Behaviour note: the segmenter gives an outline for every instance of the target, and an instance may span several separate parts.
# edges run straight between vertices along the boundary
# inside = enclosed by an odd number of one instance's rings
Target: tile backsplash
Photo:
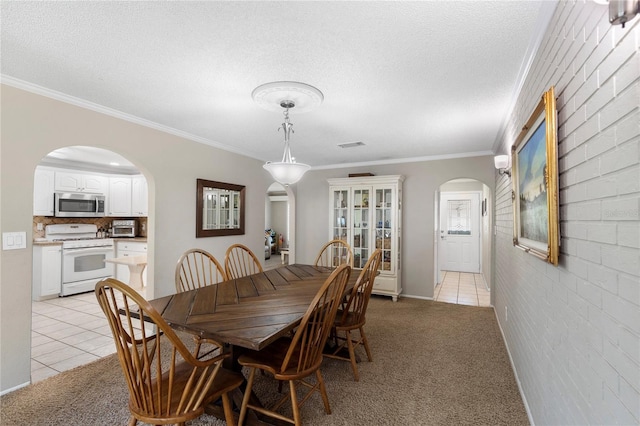
[[[44,227],[51,224],[66,224],[71,223],[94,224],[99,228],[107,229],[110,227],[112,220],[127,219],[132,219],[129,217],[113,217],[91,218],[62,218],[43,216],[33,216],[33,238],[44,238],[45,234]],[[133,218],[137,221],[137,233],[139,237],[147,237],[147,217],[137,217]],[[42,224],[42,230],[37,230],[38,224]]]

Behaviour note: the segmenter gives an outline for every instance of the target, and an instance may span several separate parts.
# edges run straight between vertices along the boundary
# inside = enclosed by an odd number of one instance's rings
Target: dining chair
[[[175,274],[175,286],[178,293],[208,286],[227,280],[227,277],[223,267],[212,254],[202,249],[196,248],[185,251],[180,257],[176,265]],[[198,358],[207,356],[217,350],[221,350],[222,344],[211,339],[206,339],[199,336],[193,336],[196,346],[195,353]],[[214,345],[209,350],[200,355],[200,351],[203,344],[207,344]]]
[[[254,253],[247,247],[241,244],[232,244],[227,250],[225,256],[225,271],[228,279],[235,279],[261,272],[264,272],[260,262]]]
[[[353,256],[351,247],[346,241],[338,239],[333,239],[325,244],[321,249],[314,262],[315,266],[336,267],[343,264],[347,264],[353,268]]]
[[[323,400],[325,412],[331,414],[330,404],[320,369],[323,358],[322,352],[325,345],[352,268],[348,265],[341,265],[326,279],[310,304],[293,336],[282,337],[260,351],[245,351],[238,359],[239,364],[250,369],[247,385],[242,403],[239,420],[239,425],[243,424],[248,408],[268,416],[297,425],[303,424],[300,409],[313,392],[319,392]],[[269,409],[251,404],[250,399],[255,376],[257,370],[270,372],[280,385],[284,380],[289,383],[289,395],[285,395]],[[276,411],[290,398],[294,418],[289,418]],[[310,389],[298,403],[296,391],[296,382]],[[307,382],[306,378],[315,374],[315,383]]]
[[[242,385],[244,381],[243,375],[222,368],[222,361],[230,354],[220,354],[207,360],[199,360],[193,355],[155,308],[129,286],[115,279],[107,278],[96,283],[95,293],[99,303],[106,316],[114,338],[119,360],[129,391],[129,408],[131,415],[129,426],[134,426],[139,421],[150,424],[183,424],[202,415],[208,404],[221,398],[227,424],[232,425],[235,421],[228,393]],[[147,330],[155,325],[154,331]]]
[[[227,280],[227,276],[223,267],[213,255],[202,249],[195,248],[185,251],[180,257],[177,263],[175,273],[175,283],[177,292],[192,290]]]
[[[359,374],[356,362],[355,350],[360,344],[364,347],[369,362],[373,361],[369,345],[364,330],[366,311],[374,283],[382,258],[382,250],[377,248],[370,257],[359,275],[355,285],[346,300],[345,305],[338,310],[331,333],[336,346],[324,356],[351,362],[355,381],[359,381]],[[344,355],[344,349],[348,350],[348,357]],[[357,329],[359,336],[353,334]]]

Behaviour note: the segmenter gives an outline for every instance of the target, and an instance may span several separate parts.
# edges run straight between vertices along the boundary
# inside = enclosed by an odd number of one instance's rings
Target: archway
[[[435,193],[434,227],[436,234],[434,241],[434,300],[443,302],[484,306],[490,306],[491,258],[492,237],[491,232],[492,212],[490,207],[492,203],[492,195],[488,186],[478,180],[461,178],[451,180],[442,184]]]
[[[270,253],[278,258],[271,261],[270,264],[275,264],[282,259],[289,264],[295,263],[295,240],[296,234],[295,229],[296,219],[295,210],[296,212],[295,194],[290,186],[284,186],[274,181],[268,188],[265,198],[265,231],[271,229],[275,235],[275,252]],[[279,250],[286,249],[286,256],[279,256]]]
[[[103,244],[100,252],[86,250],[86,260],[72,261],[79,265],[78,281],[67,278],[63,271],[68,262],[61,243],[52,244],[46,234],[47,227],[53,225],[60,227],[81,225],[85,229],[96,229],[95,242],[107,242],[103,231],[108,229],[114,219],[131,219],[137,222],[136,230],[145,237],[145,249],[147,233],[150,228],[148,222],[148,202],[143,212],[140,207],[134,213],[132,209],[126,217],[111,216],[105,204],[105,216],[83,217],[74,217],[69,214],[56,214],[54,208],[55,192],[63,192],[62,186],[80,177],[97,185],[106,184],[106,187],[92,186],[88,192],[93,194],[95,199],[108,193],[110,178],[118,182],[129,182],[129,192],[133,185],[144,184],[144,198],[148,199],[147,185],[148,177],[130,162],[116,152],[88,146],[74,146],[54,150],[41,160],[34,173],[34,212],[33,221],[34,249],[34,284],[31,306],[32,317],[31,364],[31,381],[35,382],[68,369],[88,363],[115,352],[111,335],[105,318],[98,305],[92,290],[99,277],[81,275],[90,270],[101,277],[107,272],[99,272],[95,265],[99,256],[106,258],[108,252],[115,256],[115,243],[110,246]],[[37,279],[36,271],[57,267],[59,289],[69,281],[73,284],[74,290],[64,297],[59,297],[54,287],[42,292],[36,286],[41,284]],[[42,247],[52,248],[48,264],[35,254]],[[139,290],[147,299],[153,296],[153,280]],[[127,243],[135,241],[137,245],[142,240],[126,238]],[[90,236],[83,232],[82,239],[90,241]],[[53,276],[57,275],[42,271],[41,276]],[[111,267],[109,276],[115,275],[115,268]],[[85,189],[77,188],[79,194]],[[126,282],[127,278],[116,277]],[[75,285],[81,282],[82,286]]]

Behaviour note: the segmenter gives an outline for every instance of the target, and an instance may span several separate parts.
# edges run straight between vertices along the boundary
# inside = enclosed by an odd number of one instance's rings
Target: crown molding
[[[4,84],[39,95],[53,99],[76,106],[130,122],[199,143],[207,145],[226,151],[256,159],[262,160],[249,153],[221,143],[217,142],[148,120],[88,101],[53,90],[0,73],[0,83]]]
[[[194,135],[110,108],[37,85],[2,74],[0,74],[0,83],[73,105],[107,115],[190,140],[240,155],[262,161],[266,160],[241,150]],[[493,151],[479,151],[466,153],[391,159],[363,162],[358,162],[317,166],[312,166],[310,170],[322,170],[395,164],[442,160],[490,155],[494,155]]]
[[[474,152],[455,154],[451,154],[431,156],[414,157],[397,159],[390,159],[365,162],[352,163],[336,164],[312,167],[311,170],[323,170],[347,168],[396,164],[444,160],[462,158],[486,156],[492,156],[494,155],[492,151],[477,151],[479,152]]]

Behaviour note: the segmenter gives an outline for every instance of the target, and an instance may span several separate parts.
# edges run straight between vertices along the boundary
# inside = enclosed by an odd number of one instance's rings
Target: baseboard
[[[30,385],[32,383],[28,382],[26,382],[24,383],[19,385],[5,390],[1,392],[0,391],[0,396],[10,393],[19,389]]]
[[[525,409],[531,426],[535,426],[531,412],[524,392],[519,378],[518,373],[516,368],[506,339],[500,322],[498,316],[497,310],[493,306],[494,313],[507,351],[509,358],[510,363],[515,376],[516,381]]]
[[[413,295],[402,294],[398,295],[398,298],[408,298],[425,300],[429,300],[433,301],[433,297],[415,296]]]

